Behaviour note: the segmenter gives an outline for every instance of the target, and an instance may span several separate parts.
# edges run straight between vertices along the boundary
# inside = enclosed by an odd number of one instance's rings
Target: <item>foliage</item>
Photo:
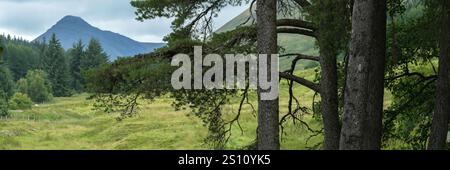
[[[0,116],[7,115],[8,113],[8,107],[5,92],[3,89],[3,84],[2,87],[0,90]],[[2,69],[3,65],[3,58],[2,60],[3,52],[3,42],[1,38],[0,41],[0,69]],[[3,76],[4,75],[0,75],[1,76]]]
[[[0,116],[5,116],[9,114],[8,110],[8,102],[7,102],[10,95],[11,92],[12,94],[12,85],[13,83],[9,74],[9,73],[5,67],[4,67],[2,58],[3,54],[3,49],[2,44],[3,46],[1,39],[0,40]]]
[[[6,101],[13,95],[14,91],[14,84],[10,71],[4,62],[3,57],[5,48],[4,50],[3,46],[5,45],[4,42],[4,38],[2,35],[0,38],[0,92],[2,93],[0,97],[4,98]]]
[[[64,54],[64,51],[60,43],[57,39],[55,34],[53,34],[51,39],[45,52],[45,57],[41,60],[43,60],[43,69],[48,75],[49,80],[52,84],[53,95],[61,97],[64,96],[71,96],[70,81],[70,76],[69,72],[68,63]]]
[[[7,99],[8,99],[13,95],[14,91],[14,82],[12,79],[11,73],[10,73],[9,69],[2,64],[0,64],[0,91],[3,91],[6,98]]]
[[[26,41],[20,38],[11,38],[10,36],[6,37],[0,34],[0,46],[4,46],[4,54],[3,58],[5,64],[10,70],[14,80],[18,80],[26,74],[28,70],[37,68],[39,64],[39,56],[35,44]]]
[[[315,26],[319,29],[319,34],[317,44],[323,54],[323,50],[327,50],[331,51],[332,55],[336,56],[341,53],[346,53],[348,50],[348,46],[350,38],[351,23],[350,19],[352,11],[351,6],[352,1],[348,0],[341,0],[337,1],[333,0],[315,0],[317,1],[312,1],[312,5],[307,9],[306,16],[307,19],[313,22]]]
[[[83,90],[84,80],[83,76],[82,75],[82,64],[81,66],[83,56],[85,55],[84,49],[84,45],[83,45],[81,40],[77,42],[79,43],[74,44],[72,48],[67,51],[68,55],[70,59],[69,64],[71,76],[71,86],[73,90],[77,92],[81,92]]]
[[[189,39],[193,38],[198,40],[199,38],[205,40],[213,31],[211,26],[212,18],[216,17],[218,12],[227,5],[238,6],[249,2],[249,0],[214,0],[192,1],[169,0],[165,1],[153,0],[146,0],[144,1],[138,0],[131,1],[131,5],[136,8],[137,20],[144,21],[142,20],[153,19],[157,17],[174,18],[172,25],[173,33],[163,39],[170,45],[172,42],[183,39]]]
[[[390,107],[385,110],[383,122],[384,126],[383,143],[385,148],[394,149],[426,149],[434,106],[435,94],[435,83],[437,79],[436,60],[439,56],[438,37],[439,39],[439,27],[434,26],[440,23],[436,6],[430,5],[426,0],[419,3],[415,3],[404,1],[390,1],[399,3],[391,11],[391,15],[398,16],[402,19],[393,18],[390,22],[388,28],[388,62],[386,76],[386,87],[392,94],[393,98],[393,102]],[[416,12],[419,8],[419,15],[411,15],[410,12]]]
[[[105,65],[99,68],[90,70],[86,74],[87,88],[88,92],[96,92],[92,97],[96,99],[95,107],[100,108],[109,113],[117,111],[121,111],[121,116],[117,119],[133,116],[137,105],[138,104],[136,100],[142,97],[149,99],[153,99],[166,93],[168,88],[170,85],[170,66],[168,62],[157,58],[156,56],[144,59],[142,55],[141,57],[131,58],[130,59],[120,58],[110,65]]]
[[[9,105],[9,109],[14,110],[22,110],[31,109],[33,103],[29,97],[25,94],[21,93],[15,93],[11,99],[10,98]]]
[[[26,78],[23,78],[19,79],[16,83],[16,92],[23,93],[23,94],[27,94],[28,92],[29,86],[28,88],[28,83]]]
[[[26,46],[18,44],[10,43],[9,43],[7,47],[8,51],[5,58],[6,62],[14,77],[14,80],[18,80],[20,78],[25,76],[28,70],[37,68],[38,62],[38,55],[35,50],[31,47]]]
[[[0,116],[7,116],[9,113],[8,101],[5,93],[3,90],[0,90]]]
[[[310,1],[313,3],[307,9],[305,13],[307,19],[311,21],[318,29],[318,34],[316,45],[320,50],[320,58],[329,58],[323,60],[336,61],[337,81],[338,95],[339,99],[338,106],[339,114],[342,114],[343,110],[343,104],[346,68],[347,56],[349,54],[350,34],[351,30],[352,0],[342,0],[338,1],[332,0],[318,0],[314,1]],[[316,107],[313,111],[318,116],[315,118],[321,118],[321,101],[312,101]],[[322,69],[316,69],[316,75],[315,82],[320,83]]]
[[[76,51],[77,55],[81,55],[80,66],[81,70],[87,70],[91,69],[96,68],[108,62],[108,57],[106,53],[103,50],[99,41],[95,39],[91,39],[87,48],[83,56],[82,52],[81,49],[82,49],[82,45],[80,44],[76,45]]]
[[[83,72],[90,69],[99,67],[99,66],[108,62],[107,55],[103,50],[100,43],[96,39],[91,40],[89,46],[84,51],[84,45],[80,42],[76,43],[72,49],[70,49],[65,53],[55,35],[52,37],[49,42],[31,42],[15,37],[0,35],[0,44],[3,50],[3,56],[1,62],[4,64],[1,69],[1,74],[6,76],[1,76],[1,82],[11,78],[21,85],[17,89],[24,94],[28,94],[28,87],[25,87],[24,79],[27,73],[31,70],[41,69],[45,71],[49,80],[51,81],[52,87],[51,91],[55,93],[54,96],[68,96],[72,94],[72,91],[79,93],[83,91],[85,82],[83,76]],[[6,91],[9,97],[14,93],[11,91]],[[2,88],[7,86],[9,83],[3,83]],[[47,101],[47,99],[41,101]]]
[[[32,70],[27,73],[27,74],[25,78],[21,79],[17,82],[17,91],[21,93],[26,94],[30,97],[33,102],[40,103],[46,102],[52,100],[53,97],[52,94],[51,82],[48,80],[48,76],[47,75],[44,71],[40,70]]]

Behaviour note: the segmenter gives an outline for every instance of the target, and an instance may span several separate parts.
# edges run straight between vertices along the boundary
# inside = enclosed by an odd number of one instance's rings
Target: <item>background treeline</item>
[[[7,115],[9,109],[26,109],[31,107],[32,103],[41,103],[51,101],[53,97],[67,97],[77,93],[82,93],[84,90],[84,79],[83,75],[85,71],[99,67],[104,64],[108,63],[108,57],[102,48],[101,44],[96,39],[92,39],[86,47],[81,41],[74,43],[72,48],[65,51],[54,34],[48,42],[30,42],[21,38],[12,37],[9,35],[0,35],[0,46],[2,49],[2,56],[0,60],[0,115]]]

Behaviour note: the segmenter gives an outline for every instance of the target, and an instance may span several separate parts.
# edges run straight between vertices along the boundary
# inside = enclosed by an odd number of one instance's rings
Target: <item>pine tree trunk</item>
[[[381,148],[381,133],[383,105],[384,87],[384,73],[386,50],[386,0],[355,0],[352,19],[352,35],[351,46],[345,91],[344,112],[340,143],[340,149],[349,150],[375,150]]]
[[[439,150],[446,149],[446,144],[450,114],[450,31],[450,2],[447,0],[442,0],[442,18],[441,37],[440,46],[439,73],[437,83],[435,108],[433,118],[430,137],[428,147],[429,150]]]
[[[258,116],[257,145],[259,150],[276,150],[280,149],[279,138],[279,102],[278,98],[274,100],[261,100],[260,94],[265,91],[259,88],[258,91],[259,100],[258,101]],[[277,43],[276,20],[276,0],[257,0],[257,29],[258,27],[257,38],[258,44],[257,46],[259,54],[268,54],[268,55],[277,53]],[[270,60],[269,56],[268,62],[269,66],[267,70],[270,76]],[[272,67],[278,67],[277,65]]]
[[[321,53],[321,57],[320,61],[321,65],[321,94],[321,101],[324,126],[324,150],[335,150],[339,149],[340,127],[338,108],[337,75],[337,67],[336,58],[333,53],[325,52],[326,50],[325,48]]]

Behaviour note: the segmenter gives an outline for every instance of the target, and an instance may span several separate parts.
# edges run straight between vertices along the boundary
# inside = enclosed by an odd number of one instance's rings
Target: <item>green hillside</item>
[[[279,53],[281,54],[292,53],[300,53],[308,55],[314,55],[319,56],[319,51],[315,45],[315,39],[310,37],[300,35],[290,34],[279,34],[278,41],[279,46],[285,49]],[[218,33],[230,31],[234,29],[239,26],[248,25],[254,23],[254,20],[249,10],[247,9],[239,15],[231,20],[216,31]],[[280,59],[280,66],[281,72],[290,68],[290,64],[293,58],[294,57],[284,58]],[[312,61],[300,61],[296,69],[302,69],[309,68],[317,66],[317,63]],[[280,13],[278,18],[297,18],[299,17],[287,16]],[[256,16],[255,13],[253,16]]]

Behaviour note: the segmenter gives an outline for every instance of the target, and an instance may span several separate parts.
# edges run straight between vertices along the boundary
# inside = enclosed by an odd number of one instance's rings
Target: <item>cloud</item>
[[[152,20],[148,20],[144,22],[136,21],[134,13],[135,9],[129,4],[130,0],[38,0],[0,0],[0,33],[12,34],[30,40],[32,40],[42,34],[64,16],[69,15],[80,16],[92,25],[104,30],[116,32],[142,42],[161,42],[164,36],[171,32],[170,24],[172,20],[164,18],[159,18]],[[225,7],[215,20],[214,26],[217,28],[224,24],[243,11],[247,7]]]

